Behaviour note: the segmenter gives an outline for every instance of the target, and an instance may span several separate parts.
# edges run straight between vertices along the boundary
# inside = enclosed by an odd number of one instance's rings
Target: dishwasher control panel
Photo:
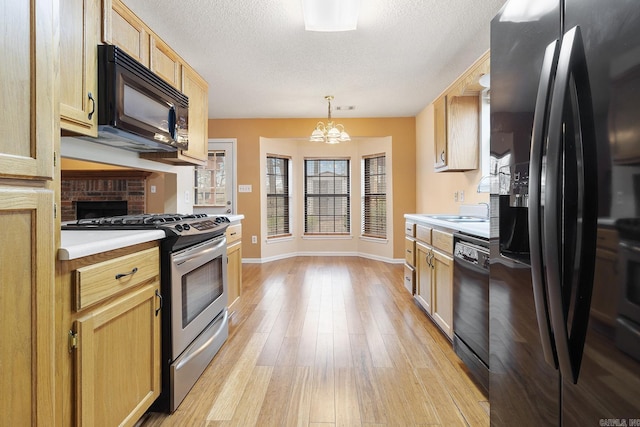
[[[489,262],[489,253],[488,249],[471,243],[461,241],[457,241],[454,250],[454,256],[465,261],[479,266],[488,270]]]

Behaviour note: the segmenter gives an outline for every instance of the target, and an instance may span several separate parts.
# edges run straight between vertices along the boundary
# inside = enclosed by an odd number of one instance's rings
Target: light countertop
[[[437,226],[448,229],[452,231],[457,231],[482,238],[489,239],[490,235],[490,225],[489,221],[479,222],[454,222],[433,218],[428,214],[405,214],[404,217],[409,220],[427,225]]]
[[[62,230],[61,235],[61,245],[58,251],[58,260],[71,260],[95,254],[150,241],[159,240],[165,238],[165,231],[154,229],[152,230]]]

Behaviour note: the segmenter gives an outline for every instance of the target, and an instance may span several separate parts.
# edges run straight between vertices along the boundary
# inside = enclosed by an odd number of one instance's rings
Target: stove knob
[[[190,225],[186,224],[185,223],[182,227],[185,231],[189,230],[191,228]]]
[[[183,229],[182,225],[178,224],[176,225],[174,226],[176,227],[174,227],[176,231],[181,232]]]

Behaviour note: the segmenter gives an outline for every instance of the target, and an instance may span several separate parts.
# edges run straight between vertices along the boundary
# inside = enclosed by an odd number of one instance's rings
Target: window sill
[[[303,234],[302,239],[307,240],[348,240],[353,239],[353,236],[349,234],[335,235],[326,234],[324,235],[304,235]]]
[[[286,235],[288,236],[266,238],[266,244],[273,244],[283,242],[292,241],[296,238],[292,235]]]
[[[362,236],[362,235],[358,237],[360,240],[369,242],[382,244],[386,244],[388,243],[388,239],[386,238],[378,238],[366,236]]]

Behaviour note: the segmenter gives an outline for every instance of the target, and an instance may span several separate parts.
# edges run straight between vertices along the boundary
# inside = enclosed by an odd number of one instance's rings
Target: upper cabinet
[[[181,61],[179,56],[166,44],[160,39],[158,37],[152,36],[150,46],[150,69],[156,74],[176,88],[183,91],[181,83]]]
[[[489,53],[487,52],[443,93],[434,103],[434,152],[435,158],[434,167],[437,172],[446,171],[461,171],[477,169],[479,161],[479,144],[480,98],[483,88],[479,82],[481,76],[489,73]]]
[[[73,133],[97,137],[97,55],[97,49],[100,27],[100,10],[97,2],[90,0],[60,0],[60,124],[62,129]]]
[[[188,96],[189,100],[189,149],[175,152],[141,153],[140,157],[177,165],[203,165],[207,159],[208,85],[180,56],[119,0],[102,0],[102,9],[99,2],[88,0],[61,0],[60,7],[60,69],[61,83],[60,106],[61,128],[69,134],[76,135],[97,136],[98,103],[97,58],[97,45],[101,42],[118,46],[165,81]]]
[[[127,52],[165,81],[185,94],[189,99],[189,150],[179,150],[175,152],[140,153],[140,157],[177,165],[204,165],[207,157],[208,119],[208,83],[183,60],[180,56],[119,0],[103,0],[103,42],[121,47]]]
[[[54,404],[55,388],[54,350],[56,339],[54,328],[55,314],[54,262],[57,231],[54,218],[57,182],[54,155],[58,141],[58,88],[57,81],[58,59],[58,2],[46,0],[3,2],[0,8],[0,32],[2,36],[2,64],[0,68],[1,105],[4,116],[0,128],[0,281],[0,322],[3,332],[0,354],[1,377],[0,424],[4,426],[44,426],[53,424],[57,409]]]
[[[145,24],[125,6],[118,0],[105,0],[103,3],[103,30],[102,39],[103,43],[116,45],[123,49],[124,51],[146,67],[150,67],[150,35]]]

